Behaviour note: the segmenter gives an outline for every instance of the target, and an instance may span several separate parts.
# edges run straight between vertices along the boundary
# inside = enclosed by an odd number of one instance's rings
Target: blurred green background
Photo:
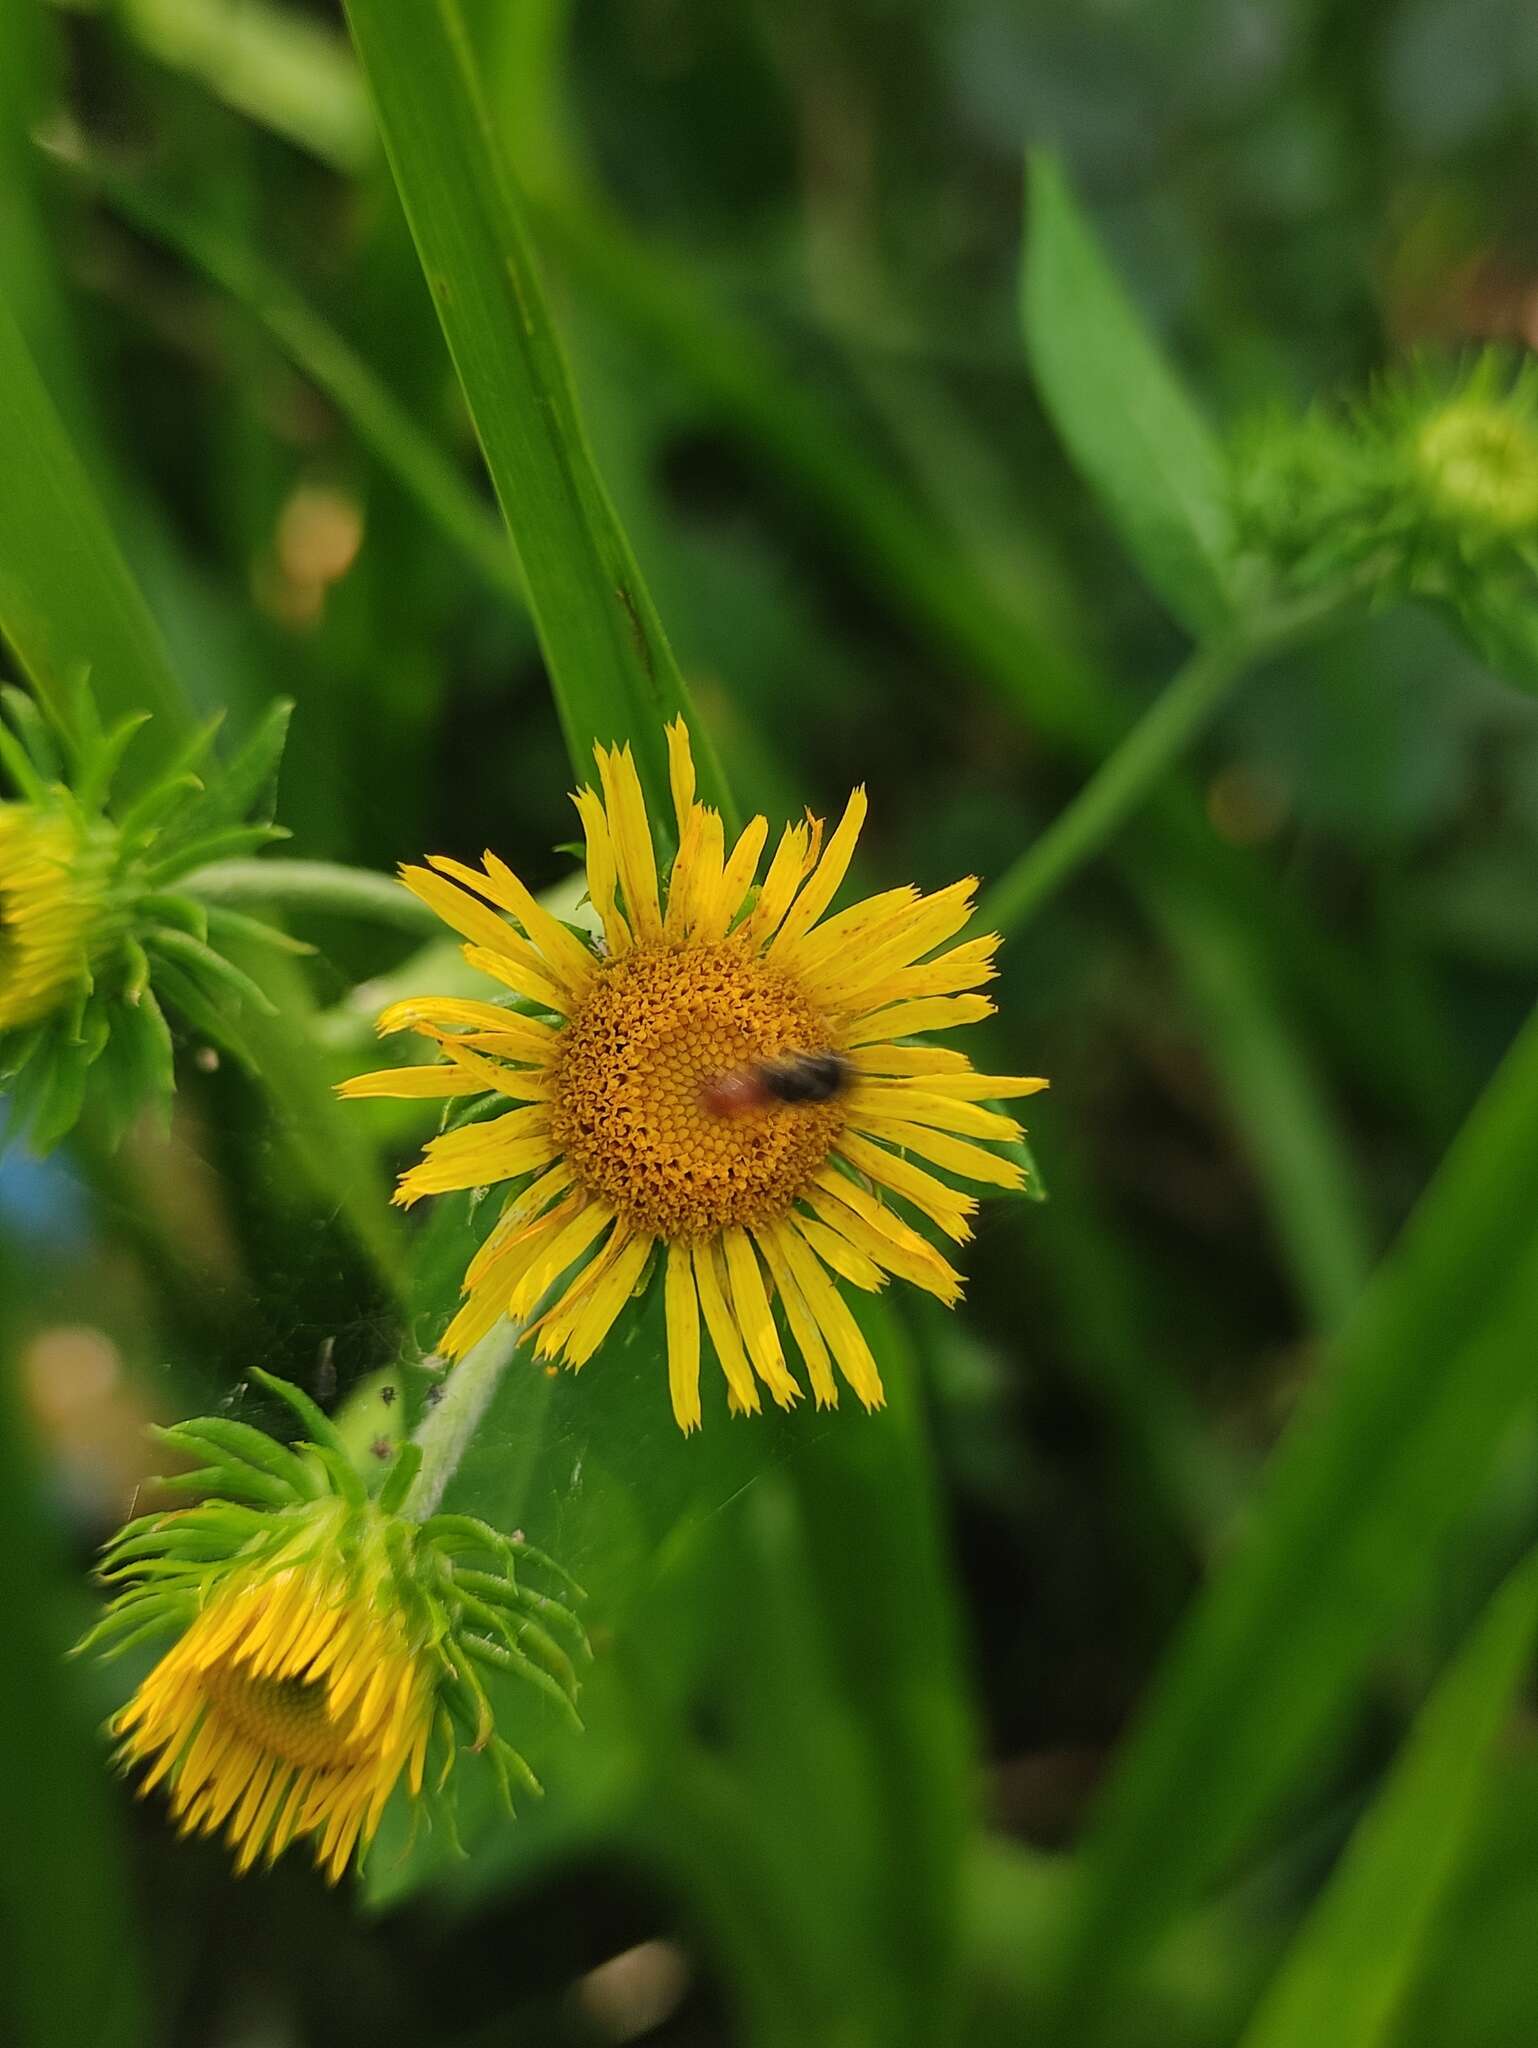
[[[510,1831],[471,1811],[465,1861],[383,1840],[366,1889],[330,1893],[300,1859],[237,1884],[217,1846],[181,1844],[105,1770],[94,1731],[127,1679],[57,1661],[92,1612],[87,1564],[154,1465],[142,1424],[214,1406],[281,1427],[242,1379],[256,1363],[345,1404],[361,1443],[396,1426],[376,1378],[440,1327],[463,1212],[414,1233],[404,1316],[344,1161],[317,1175],[324,1082],[366,1063],[378,987],[415,943],[378,925],[308,918],[307,1013],[272,1096],[186,1040],[174,1129],[0,1164],[0,1328],[9,1423],[0,1492],[13,1627],[0,1688],[4,2039],[213,2048],[419,2044],[1061,2042],[1506,2048],[1538,2036],[1538,1756],[1522,1677],[1528,1617],[1486,1603],[1538,1535],[1538,1091],[1518,1037],[1538,971],[1538,703],[1492,675],[1428,612],[1390,609],[1255,673],[1153,806],[1007,946],[983,1065],[1053,1076],[1029,1122],[1050,1200],[985,1206],[962,1311],[883,1303],[894,1413],[734,1425],[694,1466],[673,1436],[651,1328],[548,1396],[514,1383],[464,1478],[478,1502],[535,1459],[514,1510],[597,1585],[589,1737],[529,1736],[550,1797]],[[1186,645],[1070,467],[1032,385],[1018,324],[1024,144],[1055,147],[1124,286],[1218,424],[1354,388],[1415,345],[1538,340],[1538,20],[1515,0],[949,1],[465,0],[485,96],[521,189],[602,471],[741,802],[778,818],[872,789],[862,875],[874,887],[1002,873],[1182,660]],[[340,14],[321,0],[13,0],[0,11],[0,283],[197,709],[247,732],[275,693],[297,700],[279,807],[298,854],[375,866],[491,845],[539,888],[571,873],[570,772],[535,639]],[[415,1110],[347,1118],[362,1175],[396,1164],[425,1131]],[[1288,2018],[1275,1973],[1297,1957],[1327,1987],[1339,2034]],[[1398,1263],[1369,1278],[1463,1131]],[[1274,1485],[1261,1472],[1301,1399],[1311,1404]]]

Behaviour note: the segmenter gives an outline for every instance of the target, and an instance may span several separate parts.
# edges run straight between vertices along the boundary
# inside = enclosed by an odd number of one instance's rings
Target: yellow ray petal
[[[995,978],[998,971],[993,957],[1001,940],[991,933],[982,938],[968,941],[929,961],[896,969],[876,979],[864,980],[857,986],[847,983],[842,991],[822,995],[822,1000],[832,1009],[866,1011],[884,1004],[967,991]]]
[[[513,959],[529,959],[534,949],[499,916],[475,896],[426,867],[406,865],[400,869],[400,879],[449,926],[473,943]]]
[[[754,1367],[778,1404],[788,1409],[800,1396],[800,1390],[786,1369],[782,1350],[751,1239],[743,1229],[734,1227],[723,1231],[722,1243],[731,1290],[733,1311]]]
[[[700,829],[689,871],[684,909],[685,930],[699,942],[702,914],[709,911],[719,900],[724,859],[724,831],[720,814],[712,808],[697,808],[696,814],[700,819]]]
[[[754,907],[740,928],[742,937],[750,946],[759,947],[775,932],[789,907],[804,870],[808,847],[807,828],[803,825],[786,825]]]
[[[736,1412],[758,1412],[760,1400],[741,1340],[724,1295],[712,1242],[706,1239],[695,1243],[692,1249],[692,1262],[701,1309],[729,1390],[731,1404]]]
[[[513,1288],[510,1298],[510,1312],[516,1316],[526,1315],[544,1293],[588,1247],[608,1224],[611,1214],[601,1203],[585,1202],[574,1217],[543,1247]]]
[[[1042,1077],[995,1076],[967,1070],[927,1075],[923,1083],[925,1092],[971,1101],[994,1101],[1033,1095],[1048,1089],[1050,1081]]]
[[[481,1151],[465,1146],[443,1154],[434,1149],[446,1144],[446,1139],[433,1140],[425,1157],[402,1176],[393,1201],[406,1208],[425,1195],[450,1192],[513,1179],[548,1163],[556,1153],[547,1126],[522,1137],[505,1138]],[[473,1132],[447,1133],[448,1138],[469,1138]],[[510,1113],[514,1118],[528,1115],[531,1111],[521,1110]],[[545,1105],[532,1105],[533,1112],[542,1113]]]
[[[851,1066],[861,1075],[923,1076],[927,1077],[945,1074],[971,1075],[971,1063],[962,1052],[940,1047],[878,1043],[848,1053],[847,1057]]]
[[[956,1242],[964,1242],[972,1235],[967,1219],[977,1208],[976,1198],[952,1189],[929,1174],[864,1137],[847,1130],[841,1135],[838,1148],[842,1156],[859,1172],[911,1203]]]
[[[676,943],[683,938],[687,929],[691,879],[704,829],[704,808],[696,807],[687,813],[684,819],[679,847],[668,881],[666,908],[663,923],[663,938],[670,943]]]
[[[822,1262],[854,1286],[866,1292],[879,1291],[886,1283],[886,1276],[872,1259],[856,1249],[845,1237],[814,1217],[793,1211],[786,1220],[789,1227],[798,1232]]]
[[[577,1329],[594,1290],[632,1235],[631,1227],[622,1222],[607,1205],[603,1204],[606,1222],[613,1225],[607,1238],[562,1288],[541,1317],[525,1326],[525,1338],[535,1338],[535,1355],[542,1358],[560,1353]]]
[[[580,1320],[566,1346],[566,1359],[573,1369],[580,1369],[597,1351],[633,1292],[656,1240],[642,1232],[629,1237],[588,1297]]]
[[[421,997],[395,1003],[381,1013],[376,1027],[381,1037],[407,1028],[433,1035],[439,1028],[457,1026],[498,1035],[517,1047],[519,1057],[540,1065],[551,1060],[559,1047],[559,1033],[549,1024],[493,1003],[468,999]]]
[[[686,1244],[676,1241],[667,1247],[665,1299],[670,1394],[676,1422],[686,1434],[700,1426],[701,1410],[699,1383],[700,1345],[699,1306],[690,1253]]]
[[[807,1244],[783,1223],[772,1226],[775,1238],[845,1378],[867,1409],[883,1406],[885,1398],[878,1369],[864,1337],[847,1306]]]
[[[683,842],[694,798],[696,779],[688,729],[680,716],[666,727],[670,780],[679,844]]]
[[[838,1406],[838,1393],[826,1344],[785,1257],[770,1230],[760,1227],[753,1234],[774,1282],[785,1311],[787,1321],[805,1364],[817,1408]]]
[[[483,853],[483,874],[440,856],[429,856],[431,866],[468,884],[513,915],[544,962],[571,993],[579,995],[591,979],[597,965],[588,947],[542,906],[512,870],[489,849]]]
[[[947,1171],[969,1179],[1013,1190],[1024,1185],[1024,1171],[1017,1165],[967,1141],[945,1135],[901,1118],[890,1119],[864,1115],[859,1118],[860,1130],[917,1154]],[[840,1146],[848,1154],[848,1133]]]
[[[804,950],[797,948],[798,969],[818,991],[820,999],[848,1008],[859,988],[876,983],[919,959],[961,929],[972,915],[975,878],[968,878],[894,913],[881,931],[873,933],[857,947],[845,947],[832,957],[818,959],[811,969],[801,966]],[[820,945],[824,927],[819,927],[803,944],[809,949]]]
[[[806,1199],[826,1225],[843,1236],[878,1265],[952,1306],[962,1295],[960,1276],[937,1252],[889,1210],[883,1208],[845,1176],[834,1173],[808,1190]],[[869,1208],[857,1207],[844,1197],[844,1189],[863,1197]],[[833,1184],[842,1183],[836,1193]]]
[[[618,958],[630,950],[630,929],[616,903],[617,870],[612,839],[602,802],[593,790],[586,787],[572,795],[583,827],[587,851],[586,868],[589,898],[599,919],[610,958]]]
[[[466,1275],[467,1283],[473,1283],[512,1235],[540,1216],[553,1200],[571,1184],[572,1171],[568,1161],[561,1159],[542,1176],[519,1194],[509,1199],[484,1243],[471,1260]]]
[[[900,1080],[873,1080],[858,1082],[845,1099],[856,1127],[863,1127],[869,1117],[886,1121],[896,1118],[969,1136],[1005,1142],[1018,1140],[1022,1128],[1013,1118],[970,1102],[906,1085]]]
[[[549,975],[524,962],[476,945],[467,945],[462,949],[467,962],[529,1000],[562,1016],[566,1015],[570,1007],[570,999]]]
[[[844,1046],[852,1047],[934,1031],[944,1030],[978,1021],[995,1013],[995,1006],[988,998],[978,995],[962,995],[951,997],[937,997],[895,1005],[856,1021],[844,1035]]]
[[[885,942],[921,900],[918,889],[905,885],[865,898],[827,919],[801,941],[796,950],[795,969],[806,979],[830,964],[846,962],[848,949],[857,944],[862,949]]]
[[[852,790],[844,813],[816,869],[791,907],[767,951],[769,959],[781,959],[807,933],[831,903],[846,874],[867,810],[867,797],[863,785]]]
[[[398,1098],[466,1096],[483,1092],[487,1083],[456,1067],[431,1064],[375,1071],[352,1077],[337,1085],[335,1092],[341,1097],[356,1099],[379,1097]]]
[[[655,856],[642,790],[629,745],[609,751],[595,749],[620,884],[634,935],[638,941],[656,940],[662,935]]]
[[[701,943],[715,943],[724,938],[739,911],[753,882],[767,837],[767,820],[760,815],[751,819],[745,827],[724,867],[720,882],[710,902],[702,902],[696,923],[696,934]]]

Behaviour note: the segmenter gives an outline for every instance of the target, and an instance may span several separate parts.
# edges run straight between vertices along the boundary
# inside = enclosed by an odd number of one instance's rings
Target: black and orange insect
[[[700,1089],[701,1106],[709,1116],[729,1117],[772,1106],[820,1104],[834,1099],[850,1086],[854,1072],[848,1060],[834,1051],[794,1054],[736,1069],[703,1083]]]

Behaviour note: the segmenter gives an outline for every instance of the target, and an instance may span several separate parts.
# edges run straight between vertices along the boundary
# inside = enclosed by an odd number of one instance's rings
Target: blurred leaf
[[[504,513],[527,578],[535,620],[572,760],[586,768],[594,741],[629,740],[656,818],[668,817],[664,722],[689,710],[684,684],[638,569],[592,461],[561,345],[548,315],[531,245],[474,76],[468,39],[455,0],[429,0],[405,10],[386,0],[350,0],[348,18],[377,106],[388,154],[423,266]],[[725,788],[707,736],[695,727],[702,797],[730,812]]]
[[[1099,498],[1140,569],[1177,618],[1198,638],[1225,624],[1233,616],[1232,548],[1223,451],[1111,271],[1054,157],[1037,151],[1030,157],[1030,219],[1022,281],[1022,310],[1026,342],[1044,402],[1079,470]]]
[[[159,631],[106,523],[100,504],[8,306],[0,302],[0,475],[0,630],[40,694],[59,705],[81,669],[90,670],[97,699],[109,723],[130,712],[154,710],[159,730],[140,746],[167,746],[190,722]]]
[[[1241,2048],[1375,2048],[1389,2039],[1423,1948],[1467,1845],[1493,1742],[1508,1715],[1513,1692],[1528,1667],[1538,1626],[1538,1553],[1533,1554],[1511,1575],[1417,1717],[1388,1779],[1356,1831],[1243,2037]]]
[[[522,608],[527,602],[517,561],[501,523],[368,363],[250,246],[174,202],[159,197],[94,161],[81,167],[86,178],[131,223],[177,252],[243,305],[306,376],[335,403],[364,444],[395,476],[492,589]]]
[[[0,1375],[0,1554],[7,1560],[6,1647],[0,1689],[0,1749],[7,1761],[0,1778],[0,1897],[5,1905],[0,1917],[0,2006],[8,2048],[136,2048],[149,2041],[117,1804],[105,1770],[105,1746],[89,1727],[77,1666],[66,1665],[65,1576],[20,1413],[20,1387],[9,1372]]]
[[[374,146],[366,101],[349,53],[334,31],[295,8],[268,4],[268,0],[118,0],[114,10],[144,50],[162,64],[194,76],[216,97],[342,172],[365,166]]]
[[[1499,1439],[1532,1390],[1530,1341],[1538,1310],[1538,1015],[1518,1039],[1329,1356],[1273,1462],[1241,1544],[1198,1602],[1158,1681],[1085,1841],[1081,1894],[1060,1960],[1068,2013],[1094,2012],[1206,1880],[1214,1877],[1296,1781],[1319,1741],[1344,1712],[1373,1650],[1426,1586],[1444,1537],[1486,1480]]]

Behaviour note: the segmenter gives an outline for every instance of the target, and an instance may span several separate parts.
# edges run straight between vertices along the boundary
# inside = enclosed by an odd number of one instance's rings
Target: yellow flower
[[[420,1794],[435,1694],[434,1660],[413,1639],[405,1613],[392,1596],[390,1568],[381,1546],[351,1566],[337,1541],[347,1509],[339,1502],[304,1516],[286,1547],[229,1576],[115,1719],[123,1761],[149,1764],[141,1793],[169,1777],[171,1812],[184,1832],[225,1832],[241,1872],[263,1851],[271,1861],[295,1838],[311,1838],[317,1862],[333,1882],[377,1829],[390,1794],[404,1771],[412,1794]]]
[[[179,1636],[112,1721],[122,1764],[147,1766],[139,1791],[167,1784],[172,1813],[183,1832],[224,1833],[240,1872],[304,1839],[333,1883],[373,1839],[392,1794],[403,1781],[412,1803],[443,1807],[459,1751],[466,1744],[488,1757],[509,1812],[513,1785],[539,1793],[529,1766],[500,1732],[481,1669],[519,1678],[576,1722],[577,1670],[557,1631],[585,1656],[581,1626],[562,1600],[524,1582],[524,1566],[564,1581],[553,1559],[467,1515],[411,1513],[422,1448],[403,1443],[370,1497],[335,1428],[300,1390],[255,1369],[251,1376],[294,1408],[307,1429],[307,1457],[228,1417],[200,1417],[155,1434],[200,1466],[161,1485],[213,1494],[195,1506],[131,1521],[107,1546],[100,1574],[115,1598],[80,1648],[104,1647],[109,1656],[168,1629]]]
[[[493,853],[478,870],[439,856],[402,879],[466,939],[465,958],[511,990],[520,1007],[431,996],[396,1004],[378,1020],[381,1033],[410,1028],[435,1042],[445,1062],[365,1075],[343,1085],[344,1094],[452,1097],[491,1092],[518,1106],[438,1136],[402,1179],[395,1200],[519,1181],[465,1277],[466,1300],[442,1341],[449,1356],[462,1355],[505,1313],[524,1318],[554,1289],[537,1329],[536,1353],[579,1367],[595,1353],[661,1247],[672,1409],[686,1432],[700,1423],[701,1318],[717,1353],[733,1413],[759,1409],[758,1379],[782,1407],[799,1398],[770,1301],[776,1297],[818,1406],[837,1402],[834,1365],[868,1408],[884,1399],[876,1363],[832,1276],[874,1290],[894,1273],[952,1304],[961,1293],[958,1273],[893,1206],[894,1198],[961,1243],[977,1201],[933,1172],[1012,1189],[1022,1169],[987,1146],[1019,1137],[1019,1126],[984,1103],[1044,1088],[1042,1079],[979,1077],[961,1053],[910,1042],[914,1035],[978,1021],[994,1008],[975,988],[992,977],[996,934],[949,946],[972,912],[972,878],[928,896],[900,886],[829,916],[867,810],[859,789],[824,847],[820,820],[786,827],[760,886],[754,888],[769,827],[757,816],[728,850],[719,813],[697,802],[689,739],[681,721],[667,731],[679,850],[664,893],[630,749],[596,751],[603,796],[586,787],[574,797],[586,837],[588,890],[603,944],[590,946],[545,911]],[[821,1055],[810,1100],[781,1100],[765,1085],[808,1058]]]
[[[92,943],[105,911],[100,861],[93,861],[81,830],[67,813],[32,804],[0,802],[0,1033],[35,1024],[89,989]]]

